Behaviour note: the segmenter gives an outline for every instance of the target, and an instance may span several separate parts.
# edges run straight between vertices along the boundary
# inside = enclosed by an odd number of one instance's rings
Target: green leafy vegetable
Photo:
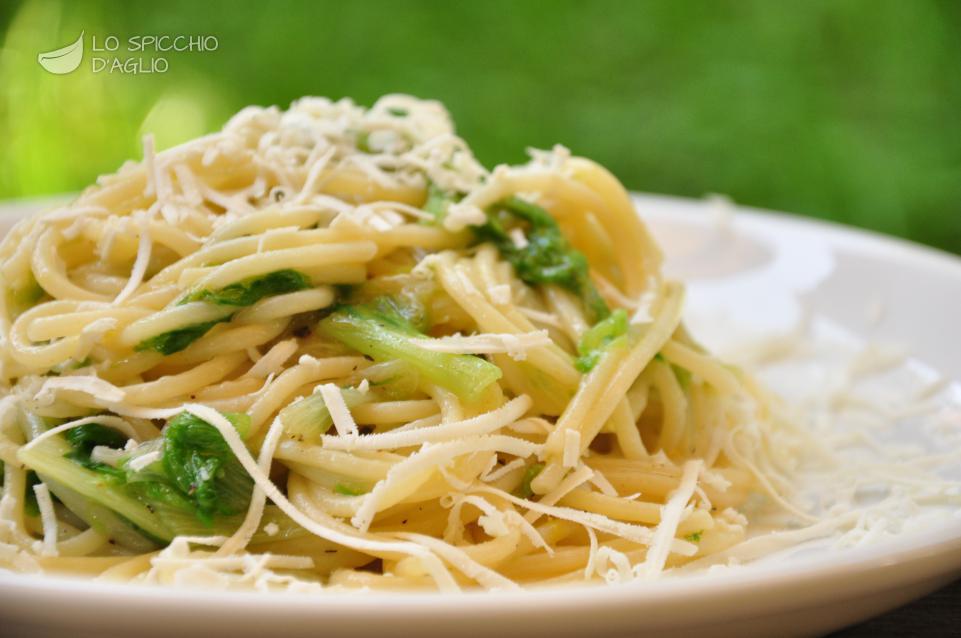
[[[395,361],[375,364],[365,369],[358,377],[368,380],[371,388],[375,389],[380,396],[390,400],[403,400],[411,398],[419,388],[419,375],[410,364],[403,361]]]
[[[47,370],[44,374],[44,376],[60,376],[67,372],[90,366],[94,363],[90,357],[86,357],[80,360],[68,359],[58,364]]]
[[[501,377],[501,369],[478,356],[436,352],[424,349],[411,342],[411,338],[425,338],[398,309],[395,302],[384,298],[369,305],[342,306],[318,324],[319,332],[381,362],[402,360],[406,362],[424,378],[454,393],[463,400],[470,402],[477,400],[488,386]]]
[[[687,391],[691,385],[692,381],[692,374],[686,369],[672,364],[672,369],[682,389],[683,390]]]
[[[308,276],[298,271],[291,269],[284,269],[234,283],[215,291],[204,289],[193,292],[182,299],[180,304],[196,301],[204,301],[220,305],[241,306],[250,306],[265,297],[294,292],[312,287]]]
[[[700,543],[704,531],[700,530],[695,532],[694,532],[685,536],[684,539],[690,542],[695,543]]]
[[[628,325],[627,313],[622,309],[617,309],[606,318],[597,323],[583,334],[578,345],[578,356],[574,364],[580,372],[586,373],[593,369],[600,360],[609,345],[627,333]]]
[[[168,423],[163,435],[162,461],[164,472],[176,488],[187,497],[196,508],[199,517],[206,522],[210,522],[214,516],[238,514],[246,510],[254,482],[231,451],[226,441],[216,428],[190,413],[183,412]],[[238,430],[249,430],[249,415],[227,415]]]
[[[64,435],[72,449],[65,457],[77,462],[86,468],[113,476],[119,480],[124,480],[125,474],[124,470],[91,460],[91,454],[96,446],[104,446],[116,449],[123,448],[128,438],[115,429],[95,423],[90,423],[68,430]]]
[[[335,493],[347,496],[359,496],[367,493],[367,490],[360,489],[353,486],[342,483],[337,483],[334,488]]]
[[[117,430],[95,423],[90,423],[69,429],[64,436],[73,448],[89,456],[95,446],[105,446],[113,448],[122,448],[127,441],[127,437]]]
[[[82,494],[78,489],[98,490],[98,494],[109,500],[117,483],[110,475],[87,468],[69,457],[75,450],[64,437],[56,437],[44,441],[29,452],[18,454],[21,458],[27,456],[38,459],[37,463],[30,466],[39,470],[39,477],[47,486],[51,493],[71,511],[85,522],[120,546],[139,553],[155,550],[158,545],[157,538],[114,510]],[[28,412],[22,412],[20,422],[22,431],[27,438],[32,440],[48,429],[58,424],[56,420],[43,418]],[[54,476],[62,473],[75,487],[69,487],[63,482],[55,480]],[[52,475],[41,468],[51,468]]]
[[[135,346],[136,351],[154,350],[167,356],[183,350],[205,334],[217,324],[222,322],[229,321],[230,317],[228,316],[218,320],[189,325],[181,328],[166,332],[144,340]]]
[[[26,276],[23,281],[15,284],[10,284],[6,292],[6,296],[7,306],[12,316],[16,317],[32,307],[46,295],[46,293],[36,280],[30,271]]]
[[[316,442],[334,423],[321,393],[313,393],[285,407],[279,415],[285,431],[289,435],[299,440],[304,441]],[[350,388],[342,390],[342,398],[349,409],[371,400],[370,394],[362,393],[355,389]]]
[[[409,113],[407,109],[400,107],[390,107],[386,110],[392,115],[396,117],[406,117]]]
[[[364,153],[369,153],[373,152],[371,147],[369,145],[370,131],[358,131],[356,134],[356,145],[357,149]]]
[[[282,269],[262,276],[246,279],[215,291],[204,289],[194,291],[180,300],[180,304],[201,301],[218,305],[239,307],[252,305],[265,297],[303,290],[311,286],[309,278],[302,273],[292,269]],[[233,314],[226,314],[221,318],[211,321],[194,324],[166,332],[144,340],[135,346],[136,351],[154,350],[167,356],[183,350],[210,330],[219,323],[229,321]]]
[[[556,222],[546,210],[516,197],[511,197],[493,206],[486,223],[473,229],[479,240],[493,242],[503,257],[513,265],[519,278],[529,284],[555,284],[572,291],[581,297],[594,322],[604,319],[611,312],[588,277],[588,263],[586,257],[571,246],[561,232]],[[524,231],[527,245],[517,246],[509,233],[515,228]]]
[[[169,421],[160,438],[142,444],[115,467],[92,462],[88,455],[96,445],[116,445],[125,438],[96,424],[71,435],[52,437],[18,450],[18,459],[37,473],[68,508],[95,528],[103,530],[126,547],[138,548],[168,541],[178,535],[230,534],[236,528],[249,503],[253,483],[216,428],[189,413],[182,413]],[[249,416],[226,414],[227,418],[242,435],[249,429]],[[131,466],[132,460],[156,452],[160,452],[160,458],[144,468],[135,470]]]
[[[530,499],[534,494],[531,484],[536,477],[542,472],[545,467],[543,463],[536,463],[527,467],[522,479],[521,483],[514,492],[514,495],[520,498]]]
[[[26,475],[24,501],[24,510],[26,514],[32,517],[36,517],[40,515],[39,505],[37,501],[36,494],[33,487],[42,482],[35,471],[28,471]]]
[[[660,352],[654,355],[654,360],[669,365],[682,389],[686,391],[689,388],[692,381],[692,376],[690,371],[669,362]]]
[[[428,198],[422,209],[436,218],[434,223],[439,223],[443,221],[446,216],[449,205],[460,198],[441,188],[431,180],[428,185]]]

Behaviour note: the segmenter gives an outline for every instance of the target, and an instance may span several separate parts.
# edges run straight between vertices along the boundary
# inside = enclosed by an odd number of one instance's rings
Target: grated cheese
[[[589,482],[599,489],[602,494],[609,496],[618,497],[618,492],[601,471],[595,468],[592,476],[589,480]]]
[[[580,431],[572,429],[567,429],[564,434],[564,447],[562,463],[565,468],[572,468],[576,467],[580,458],[581,438]]]
[[[433,470],[448,464],[458,457],[479,452],[503,452],[525,458],[529,457],[541,451],[543,446],[517,438],[501,435],[487,435],[446,442],[426,445],[419,451],[392,466],[385,478],[378,482],[370,492],[366,494],[351,521],[356,528],[362,531],[367,530],[385,498],[397,485],[403,481],[422,476],[426,479]]]
[[[492,470],[480,476],[480,480],[484,482],[493,482],[499,479],[513,471],[526,466],[524,459],[517,458],[498,468]]]
[[[644,545],[651,545],[652,533],[649,528],[632,524],[619,522],[602,515],[560,506],[547,506],[537,501],[518,498],[503,490],[489,486],[475,485],[470,492],[477,493],[488,493],[496,495],[514,504],[540,514],[572,522],[623,538]],[[693,556],[697,550],[696,546],[691,543],[674,538],[670,546],[671,551],[683,556]]]
[[[459,439],[487,434],[514,422],[528,410],[533,403],[528,395],[521,395],[496,409],[465,420],[404,430],[396,429],[388,432],[348,437],[341,435],[335,436],[325,435],[321,436],[323,448],[345,450],[371,450],[394,449],[432,443],[455,441]]]
[[[127,395],[122,389],[104,380],[94,376],[64,376],[60,377],[45,378],[39,391],[34,395],[34,400],[41,405],[49,405],[53,403],[57,391],[63,390],[80,392],[108,403],[122,403]]]
[[[455,335],[437,338],[417,338],[409,340],[415,345],[428,351],[456,354],[488,354],[505,353],[515,360],[525,360],[527,351],[535,348],[548,346],[554,344],[546,330],[541,330],[525,333],[484,333],[466,336],[462,335]]]
[[[62,424],[45,431],[33,439],[22,448],[24,450],[33,448],[41,442],[49,438],[51,438],[71,429],[84,425],[94,423],[105,425],[117,430],[132,440],[137,441],[139,437],[135,429],[126,421],[119,417],[111,415],[98,415],[100,416],[85,417]]]
[[[92,449],[90,457],[91,461],[104,464],[112,467],[116,467],[120,460],[125,456],[128,451],[127,449],[116,449],[106,446],[98,445]]]
[[[643,564],[638,566],[640,574],[648,578],[654,577],[660,574],[664,567],[684,512],[685,508],[692,497],[704,462],[698,459],[685,462],[680,482],[678,486],[661,510],[661,519],[654,533],[649,550]]]
[[[318,387],[317,390],[321,395],[330,414],[339,437],[345,437],[349,439],[357,438],[359,432],[358,428],[344,400],[340,388],[331,383],[326,383]]]
[[[505,283],[492,286],[488,289],[489,296],[492,302],[497,305],[507,305],[511,303],[512,293],[511,286]]]
[[[155,451],[151,451],[136,457],[128,463],[128,467],[137,473],[159,460],[162,456],[161,451],[157,450]]]
[[[292,504],[271,481],[268,475],[259,468],[230,422],[216,410],[199,404],[185,404],[184,409],[217,428],[234,454],[254,481],[280,509],[302,527],[321,538],[361,551],[375,554],[379,552],[396,553],[414,556],[423,560],[429,572],[441,591],[460,591],[459,587],[448,570],[435,555],[418,544],[387,541],[383,541],[371,535],[356,535],[347,534],[312,519]]]
[[[538,502],[542,505],[547,506],[553,506],[565,496],[578,487],[590,479],[593,474],[593,470],[586,465],[582,465],[574,471],[568,474],[553,490],[542,496]],[[540,517],[540,513],[533,511],[527,514],[525,518],[528,522],[533,523]]]
[[[144,193],[145,196],[158,195],[159,191],[157,163],[155,148],[155,142],[153,134],[147,134],[142,138],[143,156],[143,162],[147,179],[147,184]]]
[[[130,276],[124,287],[113,300],[112,305],[117,306],[121,304],[129,298],[143,282],[150,261],[152,249],[152,238],[148,229],[147,223],[143,218],[139,218],[139,234],[140,234],[137,253]]]
[[[247,546],[260,524],[263,514],[267,496],[262,488],[255,486],[244,520],[232,536],[225,541],[217,552],[217,555],[222,556],[237,552]],[[264,474],[269,475],[271,465],[280,438],[283,433],[284,426],[278,415],[272,423],[264,439],[257,462],[260,469]]]
[[[485,214],[482,209],[475,205],[459,202],[461,203],[453,203],[448,207],[447,214],[443,221],[443,225],[446,230],[453,232],[459,232],[470,226],[483,225],[487,219]]]
[[[514,228],[509,231],[509,237],[516,249],[525,249],[529,244],[526,236],[521,228]]]

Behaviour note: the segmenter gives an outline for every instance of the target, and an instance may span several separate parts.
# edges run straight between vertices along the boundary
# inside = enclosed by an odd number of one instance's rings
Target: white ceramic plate
[[[874,545],[842,550],[821,547],[789,560],[775,560],[683,578],[579,589],[447,596],[373,593],[336,597],[185,591],[0,573],[0,634],[8,635],[135,636],[380,636],[590,636],[695,635],[701,636],[816,635],[868,618],[929,592],[961,575],[961,518],[956,511],[934,528],[906,530]],[[697,336],[716,349],[735,352],[762,334],[788,330],[804,317],[819,316],[870,340],[898,343],[951,379],[961,379],[961,341],[953,336],[961,321],[961,259],[904,242],[842,227],[775,214],[739,209],[732,220],[714,204],[640,195],[636,203],[666,249],[670,272],[689,281],[687,320]],[[5,232],[15,219],[39,203],[0,208],[0,232]]]

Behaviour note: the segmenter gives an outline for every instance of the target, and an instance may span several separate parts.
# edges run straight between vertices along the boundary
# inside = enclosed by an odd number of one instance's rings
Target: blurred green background
[[[324,2],[61,2],[45,0],[0,1],[0,199],[78,190],[128,157],[140,157],[140,135],[150,129],[163,147],[218,128],[232,112],[249,103],[285,105],[300,95],[350,96],[367,105],[382,93],[402,91],[445,101],[461,131],[485,164],[521,160],[526,146],[548,147],[557,141],[610,167],[632,189],[699,197],[710,192],[727,194],[737,202],[832,219],[903,236],[961,253],[961,2],[917,0],[633,2],[626,1]],[[89,36],[212,34],[220,40],[215,52],[165,54],[170,69],[164,74],[125,75],[90,72],[89,50],[80,69],[67,76],[48,75],[37,63],[37,54],[74,41],[82,30]]]

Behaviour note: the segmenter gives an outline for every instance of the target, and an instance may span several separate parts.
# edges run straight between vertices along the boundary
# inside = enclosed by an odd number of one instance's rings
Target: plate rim
[[[300,619],[320,615],[345,621],[363,611],[378,610],[378,621],[446,616],[466,619],[496,611],[503,614],[550,614],[560,620],[588,607],[593,612],[633,605],[637,610],[682,601],[686,604],[725,601],[763,588],[766,602],[790,590],[801,591],[816,583],[863,578],[843,591],[851,599],[872,591],[892,589],[941,576],[961,573],[961,519],[943,529],[916,533],[868,547],[853,548],[843,556],[820,556],[806,565],[758,565],[716,574],[672,577],[650,582],[637,581],[610,587],[600,585],[526,589],[520,592],[467,592],[455,596],[429,592],[373,592],[330,595],[223,591],[94,581],[83,577],[36,575],[0,571],[0,611],[9,615],[15,604],[29,600],[34,607],[47,598],[60,600],[69,595],[71,607],[104,604],[121,598],[126,605],[152,614],[175,608],[257,615],[266,611],[291,614]],[[745,227],[785,227],[807,233],[815,233],[831,245],[857,251],[897,250],[897,256],[886,253],[891,259],[907,259],[919,266],[941,270],[961,280],[961,257],[937,248],[841,223],[751,207],[733,206],[735,223]],[[703,224],[706,201],[672,196],[631,193],[641,217],[667,215],[659,206],[690,212],[689,220],[700,215]],[[0,202],[0,226],[12,214],[19,218],[66,201],[62,197]],[[839,595],[829,586],[810,594],[810,598],[825,599]],[[920,566],[941,560],[936,568]]]

